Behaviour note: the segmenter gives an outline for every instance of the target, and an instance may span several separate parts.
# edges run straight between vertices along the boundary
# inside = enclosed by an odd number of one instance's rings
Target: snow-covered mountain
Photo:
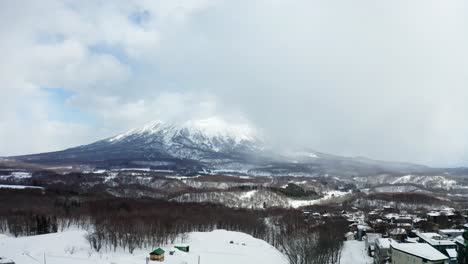
[[[201,173],[222,174],[236,174],[270,176],[334,176],[341,177],[372,176],[385,174],[398,175],[416,174],[453,173],[467,175],[468,171],[464,169],[453,170],[435,169],[420,165],[405,163],[378,161],[360,157],[345,157],[318,152],[310,149],[289,147],[288,150],[273,150],[254,127],[244,122],[229,122],[218,117],[212,117],[205,119],[191,120],[180,122],[171,122],[153,121],[142,127],[90,144],[55,152],[13,157],[17,161],[39,164],[82,167],[87,169],[94,168],[146,168],[154,170],[170,170],[180,174],[197,174]]]
[[[167,123],[160,121],[152,122],[139,129],[134,129],[106,140],[100,143],[109,142],[107,143],[116,145],[135,142],[136,141],[143,143],[148,147],[159,150],[163,150],[172,156],[177,158],[201,160],[210,157],[214,154],[230,154],[247,153],[259,151],[263,148],[263,144],[258,136],[258,132],[246,123],[229,123],[221,118],[212,117],[212,118],[197,120],[191,120],[179,123]]]
[[[143,166],[161,169],[168,169],[180,171],[193,171],[214,170],[222,168],[228,168],[233,171],[245,171],[257,165],[250,165],[264,158],[264,143],[256,129],[246,123],[229,122],[217,117],[207,118],[208,119],[191,120],[180,122],[171,122],[153,121],[140,128],[130,130],[124,133],[91,144],[56,152],[46,153],[16,157],[16,159],[35,163],[61,164],[65,163],[94,165],[103,167],[110,166]]]

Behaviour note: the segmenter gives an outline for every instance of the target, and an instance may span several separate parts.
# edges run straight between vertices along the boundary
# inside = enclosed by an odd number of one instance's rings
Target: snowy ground
[[[4,179],[15,178],[20,179],[31,178],[32,176],[32,174],[28,172],[11,172],[11,174],[9,175],[0,175],[0,179]]]
[[[330,191],[325,193],[324,197],[314,200],[304,200],[292,199],[288,199],[290,206],[294,208],[298,208],[304,206],[319,204],[324,203],[338,197],[341,197],[350,194],[351,192],[334,191]]]
[[[80,230],[71,230],[59,233],[27,237],[16,238],[0,234],[0,257],[5,257],[13,260],[17,264],[26,264],[43,263],[45,254],[47,264],[88,264],[92,263],[101,264],[145,264],[149,250],[136,250],[132,256],[128,251],[118,250],[116,252],[110,251],[98,253],[90,249],[90,245],[85,238],[86,231]],[[171,256],[168,251],[174,248],[170,246],[162,246],[166,251],[164,263],[175,264],[187,264],[198,263],[198,256],[200,256],[200,263],[205,264],[247,264],[252,263],[287,264],[286,258],[278,251],[263,240],[256,239],[247,234],[222,230],[203,233],[199,232],[191,233],[188,239],[184,244],[190,245],[190,253],[176,251],[175,255]],[[229,244],[232,240],[235,244]]]
[[[353,241],[345,241],[343,251],[342,250],[341,263],[339,264],[371,264],[373,263],[373,259],[367,255],[367,253],[365,249],[365,242],[361,241],[357,241],[355,240]]]
[[[34,186],[18,185],[6,185],[0,184],[0,189],[45,189],[42,187]]]

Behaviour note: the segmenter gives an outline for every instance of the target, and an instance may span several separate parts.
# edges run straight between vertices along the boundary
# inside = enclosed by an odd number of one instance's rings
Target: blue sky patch
[[[89,124],[94,122],[95,120],[91,115],[82,111],[78,108],[71,105],[68,101],[77,94],[72,91],[62,88],[46,88],[44,87],[40,89],[47,93],[49,103],[53,106],[54,111],[49,114],[52,119],[63,122],[84,123]]]
[[[65,40],[65,36],[64,35],[60,33],[48,32],[43,32],[37,36],[37,42],[41,44],[47,44],[51,45],[54,44],[61,43]]]
[[[139,26],[143,26],[145,24],[151,19],[151,15],[149,11],[147,10],[138,10],[134,12],[132,12],[129,16],[129,20],[133,22],[135,24]]]

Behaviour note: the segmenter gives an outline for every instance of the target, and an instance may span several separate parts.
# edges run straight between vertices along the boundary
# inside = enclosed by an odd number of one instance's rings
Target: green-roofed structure
[[[164,255],[165,251],[163,249],[159,248],[157,248],[157,249],[149,253],[150,255],[150,260],[155,261],[164,261]]]

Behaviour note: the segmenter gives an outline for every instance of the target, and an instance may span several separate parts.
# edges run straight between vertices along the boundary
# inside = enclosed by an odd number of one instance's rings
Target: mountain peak
[[[130,136],[145,135],[152,135],[161,134],[166,136],[164,138],[173,137],[179,134],[190,134],[198,137],[202,137],[208,139],[219,139],[232,141],[236,143],[240,143],[244,141],[259,141],[258,131],[252,126],[246,122],[229,122],[219,117],[215,116],[202,119],[194,119],[178,122],[166,122],[159,120],[153,121],[138,129],[133,129],[108,139],[109,142],[113,142],[122,140]]]
[[[250,125],[246,123],[232,123],[218,117],[210,117],[210,118],[186,121],[183,125],[183,127],[189,130],[198,131],[208,137],[228,137],[232,139],[238,143],[242,141],[256,141],[258,138],[258,134],[255,128]]]

